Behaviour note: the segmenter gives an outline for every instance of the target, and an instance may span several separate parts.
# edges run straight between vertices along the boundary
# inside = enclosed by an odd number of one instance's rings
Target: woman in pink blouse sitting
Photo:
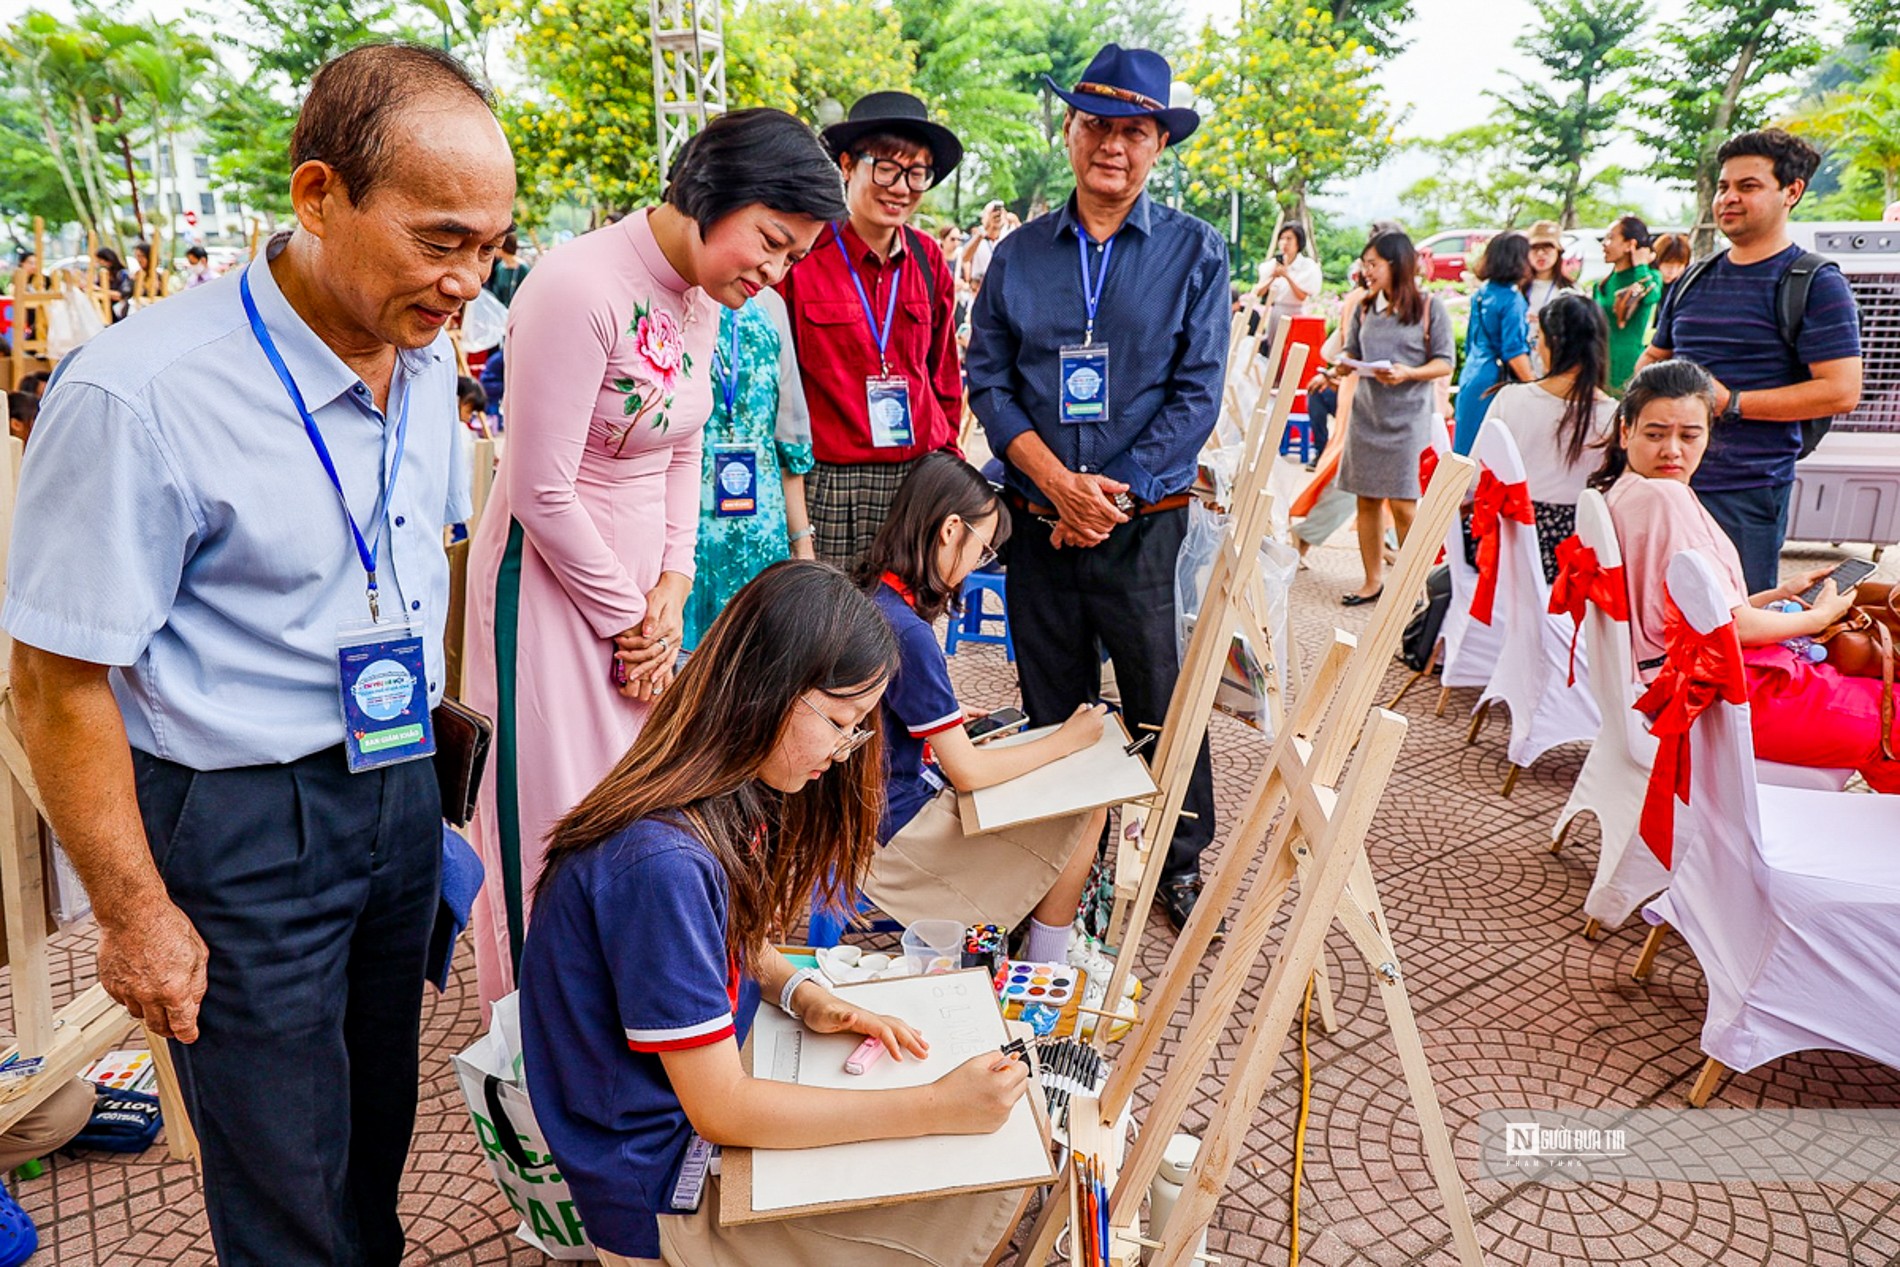
[[[1697,549],[1712,562],[1730,600],[1747,672],[1754,744],[1758,758],[1791,765],[1857,769],[1876,792],[1900,792],[1900,762],[1882,756],[1880,695],[1886,689],[1880,679],[1844,676],[1827,664],[1812,664],[1783,645],[1787,639],[1818,634],[1847,611],[1853,602],[1829,581],[1807,611],[1769,611],[1766,604],[1796,597],[1832,570],[1818,569],[1771,590],[1746,595],[1739,556],[1730,540],[1705,510],[1688,484],[1707,450],[1716,400],[1709,373],[1689,361],[1671,360],[1648,367],[1629,382],[1604,464],[1589,483],[1604,493],[1621,548],[1628,587],[1634,652],[1643,681],[1651,680],[1662,665],[1665,648],[1665,576],[1668,563],[1680,550]]]

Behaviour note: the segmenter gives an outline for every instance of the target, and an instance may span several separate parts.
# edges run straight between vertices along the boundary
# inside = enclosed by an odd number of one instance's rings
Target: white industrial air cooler
[[[1795,242],[1836,262],[1852,289],[1860,311],[1864,382],[1860,403],[1854,411],[1839,416],[1814,453],[1798,464],[1789,513],[1788,535],[1791,540],[1870,543],[1878,553],[1900,541],[1900,224],[1819,222],[1794,222],[1789,226]]]

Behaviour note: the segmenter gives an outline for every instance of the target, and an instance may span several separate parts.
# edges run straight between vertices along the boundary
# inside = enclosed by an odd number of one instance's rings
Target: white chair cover
[[[1574,684],[1569,681],[1571,620],[1549,612],[1549,587],[1544,577],[1535,527],[1499,516],[1499,565],[1492,624],[1503,612],[1505,628],[1497,663],[1479,702],[1499,700],[1509,709],[1512,724],[1507,756],[1512,764],[1524,768],[1556,745],[1593,740],[1601,727],[1601,714],[1589,691],[1586,651],[1579,646]],[[1481,464],[1507,485],[1523,483],[1527,477],[1512,433],[1501,422],[1487,421],[1481,429],[1474,450]]]
[[[1501,650],[1506,616],[1497,612],[1489,627],[1470,618],[1470,606],[1478,579],[1476,571],[1466,560],[1464,531],[1461,521],[1455,518],[1447,530],[1444,551],[1450,582],[1449,605],[1439,633],[1444,645],[1440,661],[1440,681],[1443,688],[1485,687],[1489,682]],[[1448,450],[1443,428],[1435,423],[1430,429],[1429,447],[1442,457]]]
[[[1640,811],[1657,746],[1632,706],[1640,691],[1635,672],[1629,627],[1592,604],[1587,607],[1581,641],[1591,665],[1587,683],[1603,720],[1571,794],[1551,832],[1555,840],[1578,813],[1591,812],[1598,820],[1601,842],[1594,880],[1584,903],[1585,914],[1609,930],[1619,927],[1643,902],[1668,886],[1668,871],[1638,837]],[[1596,490],[1584,490],[1577,505],[1577,535],[1582,544],[1595,551],[1600,568],[1621,567],[1623,563],[1606,501]]]
[[[1676,806],[1675,870],[1669,892],[1645,908],[1645,917],[1679,930],[1704,969],[1711,998],[1701,1040],[1704,1053],[1736,1071],[1747,1071],[1791,1052],[1821,1048],[1843,1050],[1900,1068],[1900,864],[1900,798],[1757,785],[1748,706],[1717,702],[1696,721],[1691,737],[1690,804]],[[1693,550],[1672,559],[1667,577],[1671,595],[1691,625],[1705,634],[1732,619],[1709,562]]]

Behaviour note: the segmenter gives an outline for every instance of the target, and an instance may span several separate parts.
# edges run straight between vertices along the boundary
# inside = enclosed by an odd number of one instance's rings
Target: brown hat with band
[[[1564,244],[1560,227],[1554,220],[1540,220],[1532,225],[1527,234],[1530,247],[1545,246],[1553,246],[1561,250]]]

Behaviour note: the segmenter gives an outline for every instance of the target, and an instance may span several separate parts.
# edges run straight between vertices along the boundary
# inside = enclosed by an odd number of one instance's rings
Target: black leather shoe
[[[1157,893],[1158,900],[1171,925],[1178,934],[1183,930],[1202,892],[1203,884],[1201,877],[1197,874],[1177,877],[1163,877]],[[1226,932],[1227,926],[1224,918],[1218,922],[1214,936],[1218,939]]]

